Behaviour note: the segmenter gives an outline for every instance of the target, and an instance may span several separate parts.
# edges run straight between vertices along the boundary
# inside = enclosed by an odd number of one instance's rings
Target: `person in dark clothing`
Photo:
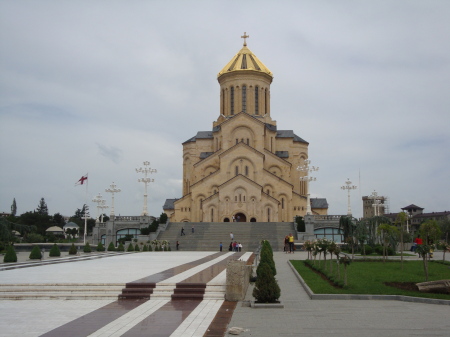
[[[185,235],[184,231],[184,227],[182,227],[181,230],[181,236]]]

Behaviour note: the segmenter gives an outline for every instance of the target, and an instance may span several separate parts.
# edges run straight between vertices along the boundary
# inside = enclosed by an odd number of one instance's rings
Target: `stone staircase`
[[[282,251],[284,237],[291,232],[295,238],[296,232],[293,221],[292,223],[284,222],[279,223],[269,222],[235,222],[213,223],[204,222],[198,223],[184,223],[169,223],[164,231],[159,234],[158,240],[169,240],[172,250],[176,250],[176,241],[179,241],[179,249],[183,251],[219,251],[219,242],[222,242],[224,251],[228,251],[228,247],[230,243],[230,232],[234,233],[234,241],[240,242],[243,246],[243,251],[256,251],[261,240],[265,239],[269,241],[274,251]],[[181,236],[181,230],[182,226],[186,235]],[[194,227],[194,233],[192,233],[192,224]]]

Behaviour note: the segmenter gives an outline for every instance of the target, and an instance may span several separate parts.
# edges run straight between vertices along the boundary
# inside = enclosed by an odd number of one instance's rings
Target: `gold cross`
[[[244,44],[242,45],[247,46],[246,42],[246,38],[247,38],[251,37],[245,34],[247,33],[245,31],[243,36],[240,37],[244,39]]]

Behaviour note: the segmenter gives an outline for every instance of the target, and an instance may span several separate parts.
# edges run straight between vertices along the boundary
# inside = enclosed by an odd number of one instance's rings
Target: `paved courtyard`
[[[448,336],[450,329],[450,306],[390,301],[351,300],[310,300],[287,264],[288,259],[304,259],[307,255],[300,251],[292,255],[276,252],[277,277],[281,290],[281,299],[285,309],[256,309],[245,306],[245,302],[239,302],[234,312],[229,326],[243,327],[242,336],[381,336]],[[142,304],[136,304],[134,308],[105,311],[117,306],[117,299],[81,300],[0,300],[0,336],[56,336],[58,331],[66,331],[61,336],[204,336],[223,301],[215,299],[207,299],[187,310],[172,310],[166,299],[152,299]],[[185,264],[194,263],[186,270],[174,277],[173,282],[179,282],[194,275],[199,275],[229,257],[228,252],[154,252],[129,254],[76,262],[53,264],[9,270],[0,270],[0,285],[58,283],[124,283],[142,279]],[[110,321],[88,334],[84,333],[90,318],[103,312],[113,316]],[[159,333],[165,328],[151,329],[154,324],[179,320],[179,325],[165,334]],[[210,277],[209,283],[223,282],[224,271]],[[250,299],[252,288],[248,289],[246,300]],[[441,253],[435,253],[435,259],[442,259]]]

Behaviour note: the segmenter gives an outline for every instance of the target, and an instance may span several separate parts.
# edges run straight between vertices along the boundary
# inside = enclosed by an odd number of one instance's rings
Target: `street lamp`
[[[300,177],[300,181],[305,181],[306,183],[307,199],[307,204],[306,215],[310,215],[312,214],[311,210],[310,199],[309,186],[309,182],[313,181],[317,181],[315,177],[308,176],[310,172],[314,172],[319,170],[319,167],[310,166],[311,161],[309,160],[304,160],[304,161],[303,165],[298,166],[297,169],[300,172],[304,173],[304,176]]]
[[[114,194],[117,193],[121,192],[121,190],[115,187],[117,187],[113,182],[110,186],[110,188],[106,189],[105,188],[105,192],[111,193],[112,197],[111,207],[111,211],[110,216],[113,217],[114,215]]]
[[[143,178],[138,179],[138,182],[143,182],[145,185],[144,201],[144,205],[143,209],[142,216],[148,215],[147,206],[147,198],[148,194],[147,193],[147,189],[148,183],[154,182],[154,179],[148,178],[147,175],[150,174],[155,173],[158,171],[156,169],[152,169],[148,166],[150,166],[150,162],[146,161],[143,163],[144,167],[145,168],[136,168],[136,172],[139,173],[143,173],[145,177]]]
[[[109,207],[105,205],[106,200],[102,199],[102,196],[99,192],[98,194],[92,201],[96,203],[97,203],[97,217],[96,222],[99,222],[103,223],[103,209],[107,208]],[[101,215],[101,222],[100,219],[100,213]]]
[[[84,232],[84,244],[86,244],[87,228],[87,221],[90,217],[89,213],[89,209],[88,205],[84,204],[83,209],[84,212],[83,213],[82,219],[85,221]]]
[[[352,215],[350,199],[350,190],[358,189],[356,188],[358,187],[354,185],[350,185],[353,183],[348,178],[346,182],[344,183],[347,185],[341,186],[341,189],[349,191],[348,192],[348,210],[347,215],[350,216]]]

